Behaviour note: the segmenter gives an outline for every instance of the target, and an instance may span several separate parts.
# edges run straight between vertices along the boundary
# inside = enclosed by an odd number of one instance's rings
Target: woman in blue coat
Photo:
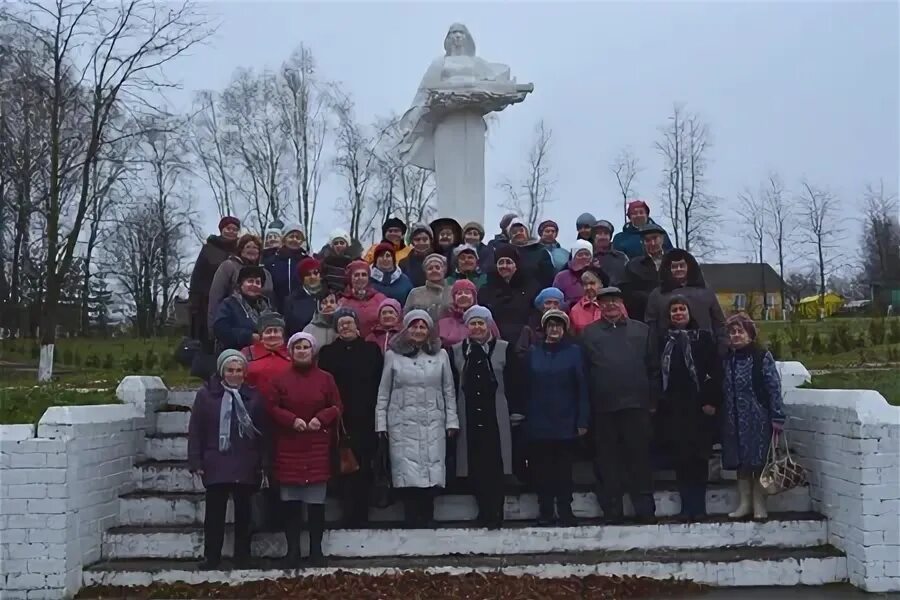
[[[268,299],[261,293],[266,279],[266,271],[261,266],[243,266],[238,275],[238,289],[219,305],[213,327],[218,351],[229,349],[239,350],[260,340],[257,330],[257,321],[261,313],[270,310]]]
[[[766,496],[758,478],[765,463],[772,436],[781,432],[785,418],[782,399],[780,379],[773,356],[756,344],[756,325],[746,314],[737,314],[729,318],[726,323],[730,349],[724,364],[722,416],[722,447],[724,468],[738,471],[739,507],[728,515],[733,518],[745,518],[752,511],[754,519],[767,519]]]
[[[412,282],[397,265],[395,249],[391,243],[384,242],[376,246],[374,253],[375,261],[370,270],[371,283],[375,290],[390,298],[397,300],[401,305],[405,305],[406,300],[413,288]]]
[[[586,434],[589,421],[589,404],[588,385],[584,370],[584,359],[581,348],[566,335],[569,324],[568,315],[556,309],[546,311],[540,320],[545,333],[543,341],[532,347],[524,360],[525,382],[521,389],[527,394],[525,422],[526,434],[529,440],[531,475],[538,492],[539,508],[538,526],[551,526],[558,515],[560,526],[572,526],[576,524],[572,508],[572,464],[575,439]]]
[[[281,247],[275,252],[266,258],[263,263],[271,275],[274,294],[274,301],[276,310],[283,314],[287,299],[302,283],[298,273],[298,266],[308,255],[305,236],[301,224],[296,223],[285,226]]]

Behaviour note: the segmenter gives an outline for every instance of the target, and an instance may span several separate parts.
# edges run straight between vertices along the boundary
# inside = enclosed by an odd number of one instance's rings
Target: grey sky
[[[494,185],[505,176],[519,175],[536,120],[544,118],[554,133],[553,165],[557,177],[556,200],[545,212],[560,223],[564,244],[574,239],[574,218],[586,209],[621,226],[621,211],[608,165],[622,146],[631,145],[645,167],[636,184],[639,192],[660,215],[659,186],[661,164],[652,146],[675,100],[704,116],[715,140],[709,174],[712,192],[730,202],[745,185],[755,187],[771,168],[780,172],[790,189],[798,190],[801,177],[833,190],[846,205],[848,217],[867,183],[883,178],[890,191],[897,190],[900,90],[898,3],[756,3],[705,2],[629,3],[267,3],[246,1],[208,4],[206,9],[222,18],[216,40],[168,68],[169,77],[182,82],[186,91],[223,88],[236,66],[277,67],[301,40],[313,49],[324,77],[341,81],[354,97],[361,120],[407,108],[428,63],[442,52],[442,40],[450,23],[465,22],[475,38],[479,57],[508,64],[520,82],[533,81],[536,90],[525,102],[503,111],[490,133],[487,154],[488,190],[487,231],[492,233],[502,212],[496,205],[502,196]],[[317,241],[339,220],[327,204],[341,192],[334,177],[318,212]],[[737,241],[727,258],[743,258],[747,253]],[[725,225],[738,233],[733,217]]]

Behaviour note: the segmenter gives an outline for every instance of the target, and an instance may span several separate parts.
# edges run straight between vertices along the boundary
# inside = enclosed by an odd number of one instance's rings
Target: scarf
[[[392,285],[402,276],[402,272],[398,267],[389,272],[385,272],[373,265],[370,272],[370,277],[374,280],[384,285]]]
[[[239,390],[228,386],[223,381],[224,393],[220,407],[219,424],[219,439],[218,448],[220,452],[228,452],[231,447],[231,428],[232,412],[236,415],[238,423],[238,433],[241,438],[250,438],[260,434],[259,430],[255,427],[243,401]]]
[[[311,323],[317,326],[329,329],[333,328],[333,322],[334,312],[328,314],[324,314],[317,310],[314,314]]]
[[[676,345],[681,349],[685,364],[691,378],[695,385],[698,391],[700,387],[695,365],[692,356],[691,343],[698,340],[700,331],[696,329],[670,329],[668,332],[662,356],[661,366],[663,385],[663,390],[668,392],[668,387],[672,354]]]
[[[249,299],[239,292],[234,293],[246,315],[253,323],[256,328],[260,314],[269,310],[269,304],[268,299],[264,296],[260,296],[256,299]]]

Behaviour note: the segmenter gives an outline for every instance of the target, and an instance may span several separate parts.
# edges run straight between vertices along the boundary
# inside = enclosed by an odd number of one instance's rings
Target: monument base
[[[455,218],[461,225],[473,221],[484,224],[485,212],[485,171],[484,164],[486,127],[481,112],[476,110],[449,112],[434,128],[434,153],[438,216]]]

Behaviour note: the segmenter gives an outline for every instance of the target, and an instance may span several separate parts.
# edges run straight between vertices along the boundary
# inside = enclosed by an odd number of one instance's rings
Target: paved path
[[[735,589],[717,590],[697,596],[697,600],[822,600],[854,600],[864,598],[868,600],[900,599],[900,593],[882,594],[871,594],[863,592],[849,585],[842,586],[810,587]]]

